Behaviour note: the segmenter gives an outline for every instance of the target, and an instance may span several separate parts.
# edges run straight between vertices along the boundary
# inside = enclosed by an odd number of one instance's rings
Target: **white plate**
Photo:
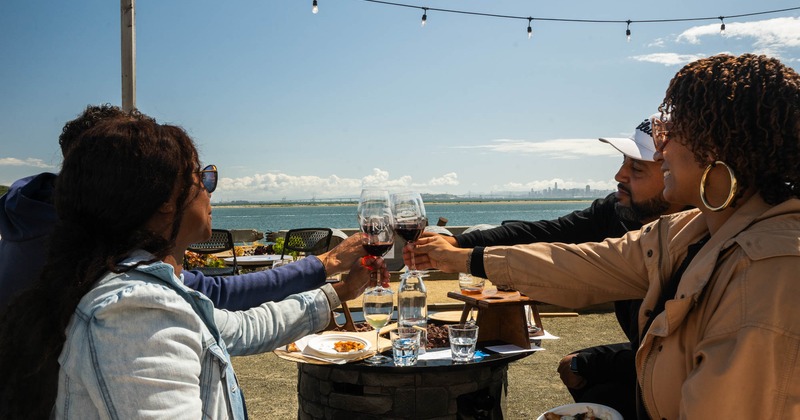
[[[623,420],[622,416],[619,412],[612,408],[604,405],[591,403],[572,403],[574,404],[563,405],[549,410],[546,412],[552,412],[559,415],[573,415],[587,412],[587,407],[591,407],[596,418],[606,420]],[[545,420],[544,412],[535,420]]]
[[[371,343],[363,338],[357,336],[342,334],[326,334],[312,338],[303,352],[307,352],[329,358],[352,359],[360,357],[369,352],[371,347]],[[334,349],[334,344],[340,341],[355,341],[363,344],[364,348],[360,350],[348,352],[339,352]]]

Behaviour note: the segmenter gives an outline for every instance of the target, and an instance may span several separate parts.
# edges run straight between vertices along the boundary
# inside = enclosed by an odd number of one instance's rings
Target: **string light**
[[[540,17],[520,16],[495,14],[449,9],[424,7],[382,0],[361,0],[361,1],[386,5],[393,6],[419,9],[423,10],[422,25],[424,26],[427,19],[427,11],[429,10],[447,13],[451,13],[485,17],[501,18],[508,19],[525,19],[529,21],[529,29],[528,34],[532,37],[532,28],[530,24],[534,18],[541,21],[562,22],[591,23],[627,23],[626,36],[630,42],[630,23],[661,23],[716,20],[722,20],[721,31],[725,29],[724,18],[734,18],[747,17],[791,11],[800,10],[800,7],[795,7],[734,15],[722,16],[667,19],[631,20],[606,20]]]
[[[312,12],[313,14],[317,14],[318,12],[318,2],[317,0],[313,0],[312,5]]]
[[[720,34],[724,36],[726,27],[724,21],[724,16],[720,16],[719,18],[721,22],[720,30]]]
[[[533,19],[532,17],[528,17],[528,22],[527,33],[528,39],[531,39],[532,37],[533,32],[532,28],[531,23]]]
[[[627,27],[626,32],[627,42],[630,42],[631,36],[631,32],[630,28],[631,20],[627,20]]]

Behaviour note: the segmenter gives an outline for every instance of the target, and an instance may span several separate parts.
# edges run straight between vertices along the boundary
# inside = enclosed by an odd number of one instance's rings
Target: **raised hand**
[[[423,269],[437,269],[449,273],[465,272],[467,256],[472,252],[472,249],[455,248],[444,236],[433,234],[424,234],[415,243],[406,245],[403,249],[403,258],[406,265],[410,264],[413,255],[414,260],[418,268]]]

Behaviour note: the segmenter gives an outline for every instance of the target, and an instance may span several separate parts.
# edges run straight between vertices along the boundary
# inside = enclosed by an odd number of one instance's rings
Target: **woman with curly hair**
[[[435,267],[448,272],[468,272],[490,279],[493,283],[512,287],[538,300],[570,308],[618,300],[644,298],[639,315],[640,338],[636,359],[640,404],[639,418],[800,418],[800,280],[800,75],[774,58],[746,54],[741,56],[719,55],[689,63],[673,77],[660,110],[667,121],[654,130],[655,160],[660,162],[664,176],[664,197],[670,202],[697,207],[692,210],[666,216],[621,238],[586,244],[538,244],[467,249],[455,248],[437,237],[425,237],[403,249],[407,263],[414,253],[418,268]]]
[[[357,261],[350,267],[353,276],[337,293],[330,285],[238,312],[217,310],[206,296],[184,285],[181,265],[186,248],[211,236],[210,194],[216,188],[217,170],[212,164],[202,170],[194,144],[183,129],[145,119],[115,118],[98,123],[77,138],[66,152],[53,199],[60,218],[51,237],[48,259],[38,282],[12,303],[0,322],[0,378],[0,419],[74,418],[78,419],[101,418],[246,418],[243,398],[229,356],[265,352],[326,327],[340,299],[352,299],[362,293],[370,272]],[[371,268],[383,264],[379,259]]]

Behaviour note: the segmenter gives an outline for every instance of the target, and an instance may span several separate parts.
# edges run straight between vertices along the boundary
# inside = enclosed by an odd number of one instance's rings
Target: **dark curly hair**
[[[76,118],[66,123],[62,129],[62,133],[59,136],[59,144],[62,150],[62,155],[65,156],[76,139],[87,130],[104,120],[116,118],[125,118],[149,121],[155,123],[155,119],[139,112],[135,109],[129,112],[123,111],[120,107],[106,103],[101,105],[88,105],[84,111]]]
[[[800,87],[800,78],[794,70],[782,64],[779,60],[761,55],[745,54],[737,57],[722,54],[698,60],[683,67],[670,82],[665,98],[659,109],[663,113],[668,113],[671,124],[670,131],[692,151],[698,163],[702,165],[709,163],[709,156],[725,162],[733,169],[740,187],[736,199],[748,188],[755,187],[767,203],[774,205],[800,194]]]
[[[47,260],[40,279],[12,303],[0,317],[0,376],[0,419],[25,419],[48,418],[56,398],[59,367],[58,359],[66,339],[66,328],[80,300],[106,272],[118,272],[130,270],[116,265],[134,250],[142,249],[151,253],[156,261],[165,258],[174,246],[186,205],[199,190],[190,187],[197,182],[194,175],[200,167],[196,147],[182,128],[157,124],[151,119],[110,118],[100,122],[72,141],[56,183],[54,198],[59,220],[51,237]],[[163,203],[169,202],[175,194],[178,209],[168,232],[154,232],[147,229],[147,223]]]

